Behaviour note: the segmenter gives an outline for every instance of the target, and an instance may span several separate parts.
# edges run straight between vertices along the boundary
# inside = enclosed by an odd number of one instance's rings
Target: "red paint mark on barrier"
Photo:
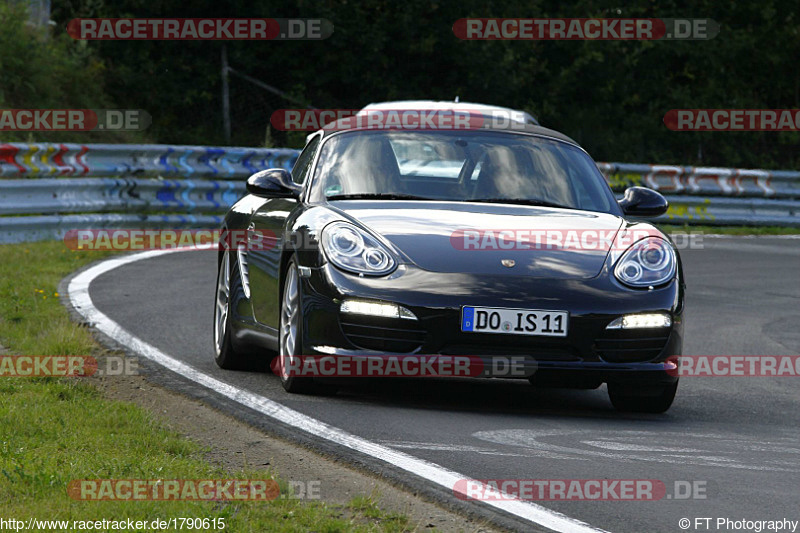
[[[0,162],[4,162],[11,165],[15,167],[20,174],[25,174],[28,170],[17,162],[15,158],[18,152],[19,152],[19,148],[9,144],[5,144],[0,147]]]
[[[89,168],[82,159],[89,151],[89,146],[82,145],[80,152],[75,156],[76,163],[83,168],[81,175],[85,175],[89,173]]]
[[[72,174],[75,170],[74,168],[68,165],[63,161],[63,157],[65,153],[70,149],[62,143],[58,150],[53,157],[53,161],[59,171],[60,175],[68,175]]]

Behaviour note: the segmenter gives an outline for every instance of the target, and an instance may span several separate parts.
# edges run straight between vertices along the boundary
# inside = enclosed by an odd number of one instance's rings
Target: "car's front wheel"
[[[214,335],[215,361],[219,367],[230,370],[243,369],[247,367],[248,359],[247,355],[236,349],[232,339],[232,320],[231,313],[233,297],[239,285],[236,269],[236,261],[231,259],[233,252],[225,251],[219,265],[216,293],[214,319]]]
[[[608,383],[608,393],[612,404],[618,411],[648,413],[662,413],[667,411],[673,403],[676,394],[678,383],[677,380],[674,384],[663,386],[657,389],[645,389],[638,387],[616,383]]]
[[[293,375],[299,365],[296,364],[297,357],[303,354],[302,337],[303,313],[301,303],[301,289],[297,265],[295,259],[291,259],[284,277],[279,329],[279,361],[278,372],[282,385],[287,392],[294,393],[310,393],[315,392],[314,378]]]

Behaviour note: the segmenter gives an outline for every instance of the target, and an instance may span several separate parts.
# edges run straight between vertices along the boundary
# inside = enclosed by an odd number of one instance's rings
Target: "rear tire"
[[[678,381],[673,384],[664,386],[659,390],[646,390],[639,388],[613,383],[608,383],[608,393],[612,404],[618,411],[627,412],[652,413],[663,413],[667,411],[673,403],[677,391]]]
[[[294,367],[293,362],[294,357],[303,355],[303,347],[302,343],[303,335],[303,314],[301,302],[301,289],[298,270],[295,259],[291,259],[285,273],[281,304],[279,330],[278,373],[283,387],[286,391],[291,393],[310,394],[316,392],[317,388],[313,377],[290,376]]]
[[[214,334],[215,362],[221,368],[229,370],[240,370],[248,367],[249,359],[247,355],[234,347],[232,336],[231,300],[241,286],[238,276],[237,263],[232,254],[236,253],[225,251],[218,269],[217,284],[214,319]]]

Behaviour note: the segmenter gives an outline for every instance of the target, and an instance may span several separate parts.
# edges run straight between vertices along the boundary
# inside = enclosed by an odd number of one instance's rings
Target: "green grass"
[[[723,226],[691,225],[658,224],[659,229],[667,233],[679,232],[686,233],[720,234],[729,235],[789,235],[800,234],[800,227],[760,226]]]
[[[151,413],[132,404],[105,399],[90,383],[74,379],[0,377],[0,507],[3,518],[57,520],[145,520],[179,518],[225,518],[225,531],[329,532],[360,531],[402,532],[411,530],[406,516],[382,511],[371,497],[358,497],[348,505],[338,506],[319,501],[280,499],[268,502],[108,501],[80,501],[69,498],[66,487],[72,479],[264,479],[273,477],[269,471],[250,469],[232,471],[211,465],[204,457],[205,449],[168,429]],[[60,241],[34,244],[0,246],[0,343],[13,354],[60,355],[92,355],[102,351],[86,329],[72,323],[56,292],[59,280],[68,273],[107,254],[69,251]],[[288,486],[278,479],[283,494]]]
[[[407,530],[408,524],[408,518],[398,513],[387,513],[382,511],[372,496],[358,496],[352,499],[348,507],[352,510],[369,519],[382,523],[386,531],[394,531],[399,532]]]
[[[77,327],[70,319],[65,309],[59,304],[58,283],[66,274],[92,261],[108,256],[110,252],[80,252],[69,250],[61,241],[18,245],[0,245],[0,343],[20,354],[65,355],[85,355],[96,346],[89,332],[84,328]]]

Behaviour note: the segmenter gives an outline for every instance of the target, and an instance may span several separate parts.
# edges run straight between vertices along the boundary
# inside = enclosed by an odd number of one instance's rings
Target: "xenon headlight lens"
[[[614,274],[619,281],[627,285],[635,287],[646,287],[660,285],[669,281],[675,276],[677,263],[675,253],[671,245],[664,239],[657,237],[647,237],[631,246],[620,258],[614,270]]]
[[[322,246],[327,259],[339,268],[353,273],[369,275],[385,275],[396,268],[396,262],[389,250],[376,239],[352,224],[344,222],[333,222],[324,228],[322,234]]]

